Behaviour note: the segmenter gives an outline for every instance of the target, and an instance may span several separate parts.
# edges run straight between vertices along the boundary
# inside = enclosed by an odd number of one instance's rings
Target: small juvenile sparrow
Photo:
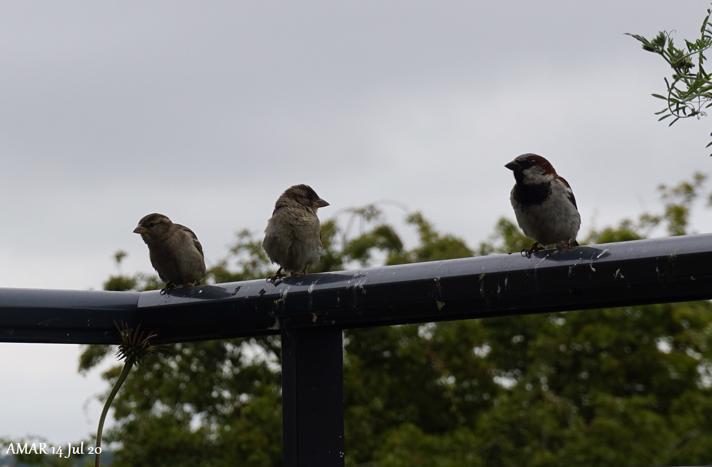
[[[156,213],[145,215],[140,221],[133,232],[139,234],[147,245],[150,253],[150,261],[162,280],[166,283],[166,287],[162,292],[177,286],[195,285],[205,276],[206,272],[203,249],[194,232],[185,226],[173,223],[167,216]]]
[[[317,215],[318,208],[329,206],[328,202],[320,198],[310,186],[301,184],[290,187],[277,199],[272,216],[269,220],[265,232],[265,237],[262,244],[265,251],[272,262],[277,263],[280,267],[272,280],[282,277],[282,269],[291,274],[305,274],[309,266],[317,262],[321,256],[322,246],[320,235],[320,224]]]
[[[576,236],[580,227],[580,217],[574,195],[568,182],[562,177],[558,175],[552,165],[543,157],[533,154],[522,154],[504,166],[513,171],[516,183],[511,192],[510,198],[519,225],[527,237],[536,241],[526,253],[528,257],[534,251],[543,249],[544,245],[556,244],[557,248],[570,248],[577,245]]]

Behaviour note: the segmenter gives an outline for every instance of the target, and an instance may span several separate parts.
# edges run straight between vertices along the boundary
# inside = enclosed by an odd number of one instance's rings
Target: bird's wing
[[[180,230],[188,234],[192,239],[195,247],[200,253],[203,258],[204,258],[204,254],[202,246],[197,237],[195,233],[189,228],[179,224],[175,224]]]
[[[277,211],[269,221],[265,232],[265,236],[263,240],[263,248],[273,262],[279,263],[286,261],[291,247],[294,240],[294,236],[293,229],[286,216]]]
[[[572,204],[577,208],[577,205],[575,197],[570,185],[563,177],[559,176],[558,177],[558,178],[567,189],[566,192],[567,197]]]

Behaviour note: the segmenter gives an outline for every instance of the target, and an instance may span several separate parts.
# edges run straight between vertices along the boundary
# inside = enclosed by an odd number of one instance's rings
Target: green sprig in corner
[[[665,101],[665,107],[654,114],[659,115],[659,121],[669,119],[669,127],[679,120],[693,117],[698,118],[706,116],[706,109],[712,108],[712,75],[705,70],[704,65],[707,58],[705,52],[712,48],[712,24],[709,20],[712,16],[712,9],[708,9],[706,15],[703,19],[699,32],[699,37],[694,40],[685,40],[685,47],[679,47],[675,44],[669,32],[663,31],[651,39],[638,34],[626,33],[641,43],[644,50],[661,56],[669,66],[672,71],[671,78],[664,78],[666,87],[666,94],[652,94],[652,96]],[[712,146],[712,141],[706,147]]]

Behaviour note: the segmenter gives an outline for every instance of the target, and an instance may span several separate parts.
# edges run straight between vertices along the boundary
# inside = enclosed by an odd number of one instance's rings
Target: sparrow
[[[523,252],[529,257],[533,251],[544,249],[544,245],[556,244],[557,248],[570,248],[577,245],[576,236],[580,227],[580,216],[572,189],[567,181],[557,174],[550,162],[542,156],[529,153],[518,156],[504,166],[513,171],[516,182],[510,194],[510,199],[519,225],[525,235],[535,241],[531,248]]]
[[[280,267],[276,274],[269,279],[273,281],[283,276],[282,269],[291,275],[306,274],[308,267],[319,260],[322,250],[322,245],[320,237],[320,223],[316,213],[319,208],[329,206],[328,202],[323,199],[308,185],[301,184],[289,187],[277,200],[271,217],[268,221],[262,246],[272,262],[277,263]]]
[[[151,263],[161,279],[167,284],[162,293],[177,286],[195,285],[206,275],[203,248],[194,232],[190,229],[182,225],[173,223],[167,216],[157,213],[152,213],[141,218],[133,232],[141,235],[149,250]]]

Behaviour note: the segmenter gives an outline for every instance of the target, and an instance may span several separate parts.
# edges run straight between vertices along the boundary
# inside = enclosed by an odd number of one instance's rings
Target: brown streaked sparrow
[[[173,223],[166,215],[155,213],[151,213],[142,218],[133,232],[141,235],[149,250],[151,263],[161,279],[166,283],[166,288],[162,292],[177,286],[195,285],[205,276],[206,272],[203,249],[194,232],[190,229],[182,225]]]
[[[322,245],[320,237],[320,224],[317,215],[318,208],[329,206],[328,202],[320,198],[314,190],[308,185],[301,184],[292,186],[285,191],[277,200],[271,217],[268,221],[262,246],[272,262],[277,263],[280,267],[276,274],[270,279],[274,280],[283,276],[282,269],[290,274],[306,274],[308,267],[319,260],[322,250]]]
[[[574,195],[568,182],[558,174],[548,160],[541,156],[533,154],[522,154],[504,166],[513,171],[516,183],[511,192],[510,199],[519,225],[525,235],[535,241],[531,248],[525,251],[528,257],[534,251],[543,249],[544,245],[556,244],[557,248],[570,248],[577,245],[576,236],[580,227],[580,217]]]

